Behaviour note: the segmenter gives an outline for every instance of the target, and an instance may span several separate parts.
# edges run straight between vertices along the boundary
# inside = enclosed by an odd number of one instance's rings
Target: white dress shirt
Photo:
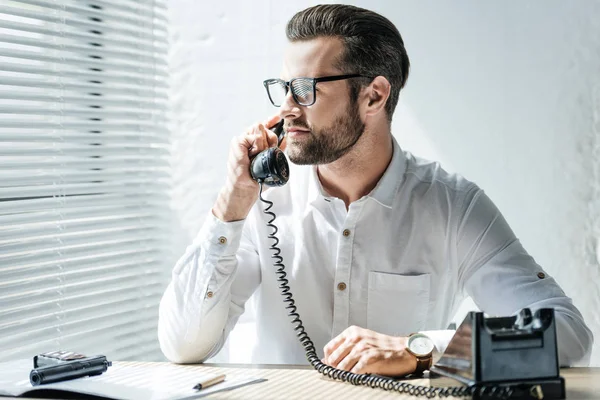
[[[588,364],[593,338],[580,313],[554,280],[528,255],[496,207],[480,188],[456,174],[449,174],[436,163],[423,160],[401,150],[394,138],[394,148],[391,163],[373,191],[346,208],[344,202],[325,193],[320,184],[314,166],[290,165],[290,180],[284,187],[268,189],[263,196],[274,203],[279,242],[290,286],[303,323],[321,358],[325,344],[353,324],[389,335],[406,335],[418,331],[425,332],[433,339],[438,350],[443,352],[453,332],[445,330],[465,296],[470,295],[479,308],[488,314],[501,316],[514,314],[524,307],[535,309],[551,307],[555,308],[561,365]],[[210,215],[195,240],[174,268],[171,281],[161,301],[159,317],[159,340],[163,353],[173,362],[201,362],[217,353],[242,313],[249,296],[255,296],[257,340],[252,357],[254,363],[307,363],[304,351],[295,334],[283,302],[272,258],[269,219],[263,212],[265,205],[259,200],[244,221],[225,223]]]

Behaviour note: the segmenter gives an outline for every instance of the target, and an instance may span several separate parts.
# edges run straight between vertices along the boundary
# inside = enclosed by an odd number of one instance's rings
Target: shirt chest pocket
[[[367,311],[367,328],[377,332],[394,336],[404,336],[423,329],[426,323],[430,296],[430,274],[410,275],[404,275],[369,271]]]

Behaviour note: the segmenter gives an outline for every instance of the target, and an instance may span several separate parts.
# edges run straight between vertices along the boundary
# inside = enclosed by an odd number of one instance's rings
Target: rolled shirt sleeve
[[[554,308],[557,331],[559,362],[561,366],[588,365],[590,359],[593,340],[592,333],[585,323],[581,314],[552,277],[547,274],[524,249],[495,205],[481,189],[474,187],[467,199],[457,233],[457,260],[459,264],[459,287],[472,297],[477,306],[487,314],[495,316],[514,315],[527,306],[533,312],[541,308]]]
[[[244,304],[260,283],[260,271],[258,255],[251,242],[244,233],[245,221],[223,222],[216,218],[211,212],[196,238],[176,264],[172,273],[172,278],[161,300],[159,310],[158,334],[161,350],[170,361],[182,363],[202,362],[215,354],[222,346],[229,332],[233,327],[244,310]]]

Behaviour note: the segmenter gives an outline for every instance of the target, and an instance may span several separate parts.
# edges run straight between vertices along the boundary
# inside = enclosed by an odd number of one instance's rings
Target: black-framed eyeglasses
[[[298,104],[302,106],[309,106],[314,104],[316,99],[316,83],[334,81],[360,77],[371,78],[366,76],[358,74],[347,74],[342,75],[313,78],[303,77],[295,78],[289,81],[285,81],[281,79],[268,79],[263,82],[270,100],[275,107],[280,107],[284,102],[289,90],[291,89],[293,99]]]

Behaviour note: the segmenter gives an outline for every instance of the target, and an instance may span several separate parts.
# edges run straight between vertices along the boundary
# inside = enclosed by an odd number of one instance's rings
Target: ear
[[[363,93],[365,97],[364,106],[364,112],[366,117],[373,116],[381,112],[385,112],[385,105],[390,95],[391,89],[391,85],[385,77],[377,75],[367,88],[366,86]]]

